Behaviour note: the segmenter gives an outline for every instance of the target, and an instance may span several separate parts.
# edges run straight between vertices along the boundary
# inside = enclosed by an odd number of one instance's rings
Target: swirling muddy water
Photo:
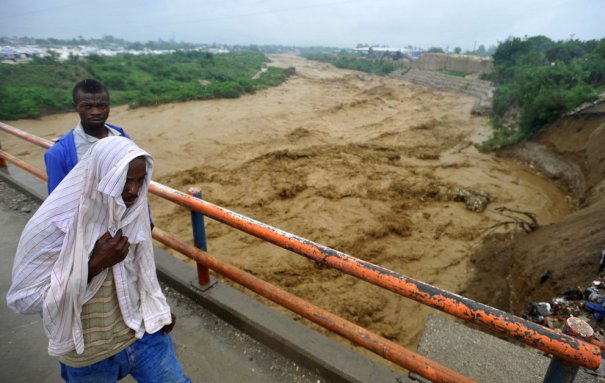
[[[283,85],[237,99],[187,102],[130,110],[126,107],[113,107],[109,122],[124,127],[137,143],[153,155],[157,164],[154,179],[184,191],[193,185],[202,188],[205,199],[229,209],[392,270],[454,292],[462,290],[472,270],[468,259],[492,226],[510,220],[496,211],[497,206],[535,213],[540,224],[548,224],[569,213],[570,199],[548,180],[514,161],[478,152],[473,145],[489,135],[488,118],[470,115],[475,98],[464,95],[442,92],[392,79],[343,70],[294,56],[272,56],[273,65],[296,67],[296,74]],[[313,263],[309,260],[210,220],[207,225],[209,251],[214,255],[275,284],[330,311],[408,347],[415,348],[429,309],[392,293]],[[150,202],[155,225],[187,239],[191,238],[189,214],[184,209],[153,197]],[[38,120],[18,120],[10,124],[48,138],[55,138],[77,124],[76,113],[49,115]],[[488,193],[492,201],[482,213],[466,210],[463,203],[453,200],[451,192],[460,188]],[[1,133],[2,147],[43,168],[42,151]],[[501,225],[498,230],[514,230],[514,226]]]

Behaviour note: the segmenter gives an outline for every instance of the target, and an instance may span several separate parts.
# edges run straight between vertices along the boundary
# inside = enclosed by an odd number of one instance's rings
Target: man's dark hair
[[[109,96],[109,93],[107,89],[100,81],[93,79],[85,79],[76,84],[72,92],[72,99],[75,105],[76,101],[77,93],[81,91],[88,94],[95,94],[104,93]]]

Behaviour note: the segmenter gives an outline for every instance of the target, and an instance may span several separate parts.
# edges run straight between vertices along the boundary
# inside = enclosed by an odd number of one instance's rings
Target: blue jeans
[[[181,383],[191,383],[190,379],[186,377],[176,357],[171,337],[161,330],[153,334],[145,334],[142,339],[138,340],[119,353],[94,364],[88,366],[77,368],[67,366],[61,363],[61,376],[66,382],[83,383],[103,383],[116,382],[130,374],[140,383],[164,383],[168,382]]]

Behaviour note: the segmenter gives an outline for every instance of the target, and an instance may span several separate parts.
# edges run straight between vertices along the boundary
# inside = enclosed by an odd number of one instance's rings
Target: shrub
[[[482,147],[498,147],[502,144],[515,142],[532,137],[550,123],[585,102],[593,100],[605,89],[605,54],[605,40],[582,42],[578,40],[555,42],[543,36],[537,36],[525,39],[511,38],[499,45],[494,55],[494,72],[488,77],[498,85],[493,100],[493,111],[492,122],[496,131],[493,138]],[[510,121],[510,115],[518,116],[518,120]],[[518,110],[518,113],[510,113],[511,109]],[[517,124],[516,128],[511,128],[511,124]]]

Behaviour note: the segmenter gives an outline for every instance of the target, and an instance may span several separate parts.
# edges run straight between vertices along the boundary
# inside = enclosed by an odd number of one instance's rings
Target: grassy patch
[[[270,67],[257,78],[252,78],[270,61],[263,53],[251,51],[244,51],[218,55],[196,51],[178,51],[172,54],[156,55],[121,55],[116,57],[90,56],[84,59],[76,59],[60,62],[50,59],[37,59],[30,63],[16,65],[0,64],[0,119],[34,118],[46,113],[71,111],[71,90],[78,81],[87,78],[95,78],[103,82],[110,90],[112,105],[126,104],[133,107],[199,99],[226,98],[235,98],[245,93],[253,93],[258,90],[281,84],[287,77],[284,69]]]

